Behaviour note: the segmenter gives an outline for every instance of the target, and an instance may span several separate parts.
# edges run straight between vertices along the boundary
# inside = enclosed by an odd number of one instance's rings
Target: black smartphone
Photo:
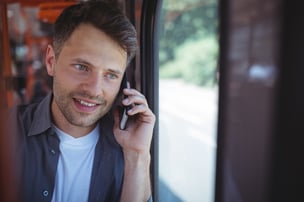
[[[121,130],[125,130],[128,119],[128,115],[127,113],[130,108],[130,106],[124,106],[123,109],[121,117],[119,126]],[[130,88],[130,84],[127,80],[126,74],[125,73],[122,81],[122,87],[121,91],[125,88]],[[125,97],[127,96],[123,95],[123,99],[127,98]]]

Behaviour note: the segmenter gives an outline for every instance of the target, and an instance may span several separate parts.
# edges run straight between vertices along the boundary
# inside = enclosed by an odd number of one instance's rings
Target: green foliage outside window
[[[217,13],[217,0],[188,0],[188,4],[184,2],[183,9],[165,4],[166,8],[162,16],[162,20],[165,22],[160,35],[160,51],[159,55],[160,65],[160,78],[178,78],[202,86],[210,86],[214,84],[217,67],[218,48],[217,25],[218,18]]]

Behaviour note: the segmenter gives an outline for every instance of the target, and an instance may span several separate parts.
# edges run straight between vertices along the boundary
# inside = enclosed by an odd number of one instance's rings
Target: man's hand
[[[155,116],[149,108],[147,102],[146,98],[141,93],[134,89],[124,89],[124,93],[127,97],[121,103],[126,106],[133,105],[131,109],[128,112],[129,119],[125,130],[119,130],[119,118],[117,110],[115,113],[115,119],[114,132],[116,140],[120,144],[124,151],[131,151],[141,153],[149,152],[155,121]]]
[[[151,194],[150,179],[150,148],[155,120],[155,116],[148,106],[146,98],[141,93],[134,89],[124,89],[123,92],[127,97],[121,103],[126,106],[132,105],[132,108],[128,111],[129,119],[125,130],[121,130],[119,127],[119,115],[118,111],[115,111],[114,118],[115,121],[114,126],[114,134],[117,141],[121,146],[124,154],[125,166],[123,187],[121,201],[130,201],[134,202],[139,201],[147,201]]]

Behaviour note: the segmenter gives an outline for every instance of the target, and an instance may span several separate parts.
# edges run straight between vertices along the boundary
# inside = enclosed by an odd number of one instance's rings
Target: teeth
[[[81,100],[77,100],[81,103],[80,104],[90,107],[96,106],[96,104],[89,103]]]

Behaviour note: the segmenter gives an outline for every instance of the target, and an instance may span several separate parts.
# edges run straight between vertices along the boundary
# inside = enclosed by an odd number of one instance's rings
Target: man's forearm
[[[151,194],[150,170],[150,160],[151,158],[149,153],[141,154],[134,152],[124,152],[125,159],[124,178],[121,199],[122,202],[139,202],[148,201]]]

